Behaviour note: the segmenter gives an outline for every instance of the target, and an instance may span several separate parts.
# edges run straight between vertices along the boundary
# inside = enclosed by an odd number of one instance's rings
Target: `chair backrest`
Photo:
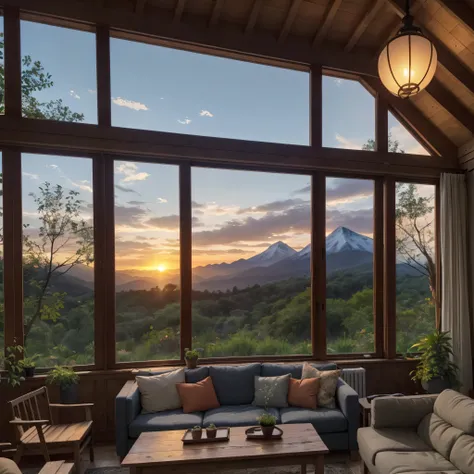
[[[42,387],[38,389],[21,396],[9,402],[12,420],[22,420],[26,421],[37,420],[47,420],[52,424],[52,415],[49,403],[49,399],[47,387]],[[19,438],[24,434],[24,428],[20,425],[15,425]]]

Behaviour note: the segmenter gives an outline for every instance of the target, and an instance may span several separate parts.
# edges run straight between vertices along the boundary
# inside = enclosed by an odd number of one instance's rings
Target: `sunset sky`
[[[241,62],[114,39],[111,43],[112,121],[117,126],[221,137],[305,145],[309,144],[309,77],[307,73]],[[309,176],[299,175],[192,168],[193,226],[193,262],[195,266],[250,257],[280,239],[298,250],[309,244]],[[116,265],[118,269],[173,269],[179,266],[179,228],[178,167],[171,165],[115,161],[116,223]],[[40,61],[55,82],[52,88],[37,94],[39,100],[62,99],[73,111],[84,113],[86,123],[97,123],[97,106],[95,64],[95,39],[93,34],[22,21],[22,53]],[[374,99],[359,83],[325,76],[323,83],[323,146],[342,148],[359,148],[375,135]],[[92,219],[92,168],[90,159],[23,154],[23,218],[33,236],[38,224],[37,213],[31,196],[45,180],[81,192],[83,219]],[[327,184],[327,234],[341,224],[370,237],[373,231],[373,182],[366,180],[330,179]],[[391,115],[388,123],[392,135],[406,152],[427,154],[423,149]]]

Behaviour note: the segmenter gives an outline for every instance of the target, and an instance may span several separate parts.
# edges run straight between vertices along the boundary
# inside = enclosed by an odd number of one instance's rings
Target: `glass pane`
[[[300,354],[311,354],[310,317],[310,180],[307,176],[243,171],[192,168],[193,225],[193,347],[202,350],[204,357]]]
[[[424,155],[431,155],[394,116],[391,112],[388,112],[388,143],[390,152],[415,154]]]
[[[374,184],[373,180],[333,178],[327,178],[326,205],[326,225],[327,305],[327,353],[355,353],[374,352],[373,266],[373,248],[374,218],[373,210],[374,194]]]
[[[116,126],[197,135],[305,145],[309,145],[309,73],[267,66],[118,39],[111,39],[112,124]]]
[[[436,236],[435,217],[435,186],[409,183],[397,183],[396,192],[396,206],[397,284],[396,288],[397,332],[397,353],[404,353],[410,350],[411,346],[423,336],[435,330],[436,320],[436,271],[435,240]]]
[[[5,107],[4,100],[5,93],[4,80],[4,17],[0,15],[0,115],[4,115],[5,112],[4,107]]]
[[[179,229],[179,167],[170,165],[116,161],[114,174],[115,186],[115,246],[116,286],[116,342],[117,360],[121,362],[180,358],[180,277],[179,264],[180,252]]]
[[[25,326],[25,349],[28,357],[38,357],[37,365],[44,367],[56,365],[78,365],[94,363],[94,281],[93,262],[94,258],[92,172],[92,160],[84,158],[62,157],[44,155],[22,154],[23,239],[24,308]]]
[[[87,32],[26,21],[21,21],[22,86],[22,101],[23,115],[28,118],[47,119],[60,121],[75,122],[97,123],[97,118],[95,34]]]
[[[322,111],[323,117],[323,146],[333,148],[374,150],[375,124],[375,98],[357,81],[325,76],[323,76],[323,107]]]

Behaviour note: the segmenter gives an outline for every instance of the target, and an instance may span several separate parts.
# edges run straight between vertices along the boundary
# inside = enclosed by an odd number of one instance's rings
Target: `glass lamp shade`
[[[389,41],[379,56],[378,65],[378,71],[380,79],[386,88],[393,94],[402,98],[407,98],[417,94],[429,84],[435,74],[437,62],[437,52],[431,41],[421,34],[416,32],[409,32],[399,34]]]

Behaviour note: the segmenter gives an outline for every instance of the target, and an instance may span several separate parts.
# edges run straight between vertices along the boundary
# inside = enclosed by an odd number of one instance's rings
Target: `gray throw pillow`
[[[255,397],[253,403],[253,405],[266,408],[283,408],[288,407],[288,393],[291,374],[284,374],[286,375],[271,377],[267,377],[255,376]]]

